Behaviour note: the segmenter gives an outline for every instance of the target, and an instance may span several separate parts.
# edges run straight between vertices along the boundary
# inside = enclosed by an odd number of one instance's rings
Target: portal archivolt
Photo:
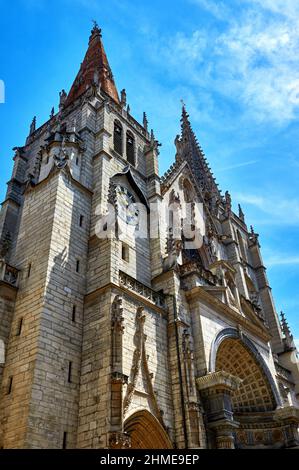
[[[135,413],[126,420],[124,427],[124,431],[130,435],[131,441],[131,449],[169,449],[173,447],[168,435],[159,422],[152,414],[145,410],[143,410]]]
[[[276,402],[266,376],[264,374],[262,369],[250,352],[245,348],[239,340],[233,339],[226,339],[220,345],[217,352],[216,363],[216,370],[222,370],[240,378],[243,381],[238,390],[234,392],[232,399],[233,411],[237,413],[246,413],[270,411],[276,409]]]

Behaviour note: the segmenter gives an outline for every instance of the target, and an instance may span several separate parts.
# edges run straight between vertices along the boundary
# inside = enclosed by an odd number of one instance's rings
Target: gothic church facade
[[[185,106],[181,118],[181,135],[177,137],[175,162],[163,177],[159,176],[158,166],[159,146],[144,114],[142,125],[131,116],[124,89],[119,96],[103,46],[101,30],[95,25],[91,33],[87,53],[69,93],[61,92],[58,113],[51,112],[50,119],[37,129],[35,118],[24,146],[15,148],[14,165],[0,217],[0,339],[5,350],[5,361],[0,367],[0,447],[7,448],[282,448],[298,446],[299,400],[299,369],[295,345],[284,315],[280,321],[277,315],[261,254],[258,234],[246,225],[243,212],[234,213],[229,192],[222,195],[193,132]],[[165,229],[160,222],[162,207],[175,204],[179,218],[184,203],[202,204],[205,234],[200,248],[188,249],[170,228]],[[127,222],[131,228],[124,236],[98,237],[97,232],[101,217],[107,213],[108,204],[115,207],[118,227]],[[132,228],[138,213],[126,209],[138,202],[146,208],[145,215],[156,227],[159,236],[136,238]]]

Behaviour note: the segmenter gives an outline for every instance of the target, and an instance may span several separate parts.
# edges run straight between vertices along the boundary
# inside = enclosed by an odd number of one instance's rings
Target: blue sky
[[[299,293],[298,289],[299,267],[298,237],[299,233],[299,198],[298,191],[299,169],[298,145],[299,141],[299,2],[295,0],[232,0],[228,2],[207,0],[154,0],[149,1],[108,0],[16,0],[12,2],[0,0],[1,13],[0,18],[0,79],[5,81],[6,103],[0,105],[1,140],[0,145],[0,199],[5,197],[5,184],[10,177],[12,166],[12,146],[23,145],[33,116],[37,114],[37,122],[39,126],[48,118],[52,105],[57,109],[59,91],[63,88],[68,90],[77,72],[86,50],[92,19],[96,19],[103,30],[103,40],[118,88],[126,88],[132,114],[141,121],[143,111],[147,112],[150,123],[161,143],[160,168],[162,174],[174,159],[174,139],[179,130],[181,99],[186,103],[192,124],[223,192],[229,188],[235,207],[241,202],[248,225],[253,224],[260,237],[265,263],[278,310],[284,309],[295,337],[299,340]]]

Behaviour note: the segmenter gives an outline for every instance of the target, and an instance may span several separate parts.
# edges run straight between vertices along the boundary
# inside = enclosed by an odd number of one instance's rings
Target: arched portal
[[[216,361],[216,371],[225,371],[241,379],[242,383],[232,396],[232,405],[234,413],[246,413],[272,411],[276,408],[276,402],[269,383],[263,371],[255,359],[245,347],[237,339],[227,339],[221,343],[217,352]]]
[[[172,444],[166,432],[156,418],[152,414],[145,410],[143,410],[135,413],[126,420],[124,427],[124,431],[130,435],[131,439],[131,449],[169,449],[173,448]]]
[[[232,359],[236,353],[240,361],[243,357],[243,367],[246,367],[248,373],[251,371],[250,375],[254,383],[259,385],[262,389],[267,388],[273,406],[272,410],[282,405],[281,399],[278,390],[271,373],[265,361],[254,344],[245,334],[241,334],[236,328],[226,328],[218,333],[212,344],[210,359],[210,372],[214,372],[222,366],[226,371],[238,376],[237,370],[235,370],[233,363],[237,367],[238,363]],[[226,360],[225,355],[231,351],[230,355],[231,361]],[[249,386],[247,383],[247,389],[249,392]],[[240,369],[241,376],[244,375]],[[238,377],[242,379],[243,376]]]
[[[284,440],[281,425],[276,418],[276,409],[281,406],[281,401],[275,381],[263,357],[255,345],[245,334],[234,328],[227,328],[219,332],[212,344],[210,361],[209,388],[209,395],[205,394],[203,381],[199,382],[206,401],[206,406],[210,417],[209,427],[214,433],[210,433],[212,446],[221,447],[253,448],[280,447],[284,446]],[[230,427],[225,435],[223,431],[223,417],[226,422],[230,421]]]

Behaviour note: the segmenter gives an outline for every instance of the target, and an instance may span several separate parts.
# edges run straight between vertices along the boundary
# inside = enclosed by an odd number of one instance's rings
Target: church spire
[[[87,88],[93,85],[97,85],[118,104],[120,103],[118,94],[113,77],[113,76],[104,48],[102,41],[102,32],[95,21],[90,35],[88,48],[78,73],[65,102],[65,106],[66,106],[83,94]]]
[[[199,183],[201,189],[214,193],[220,196],[220,192],[217,184],[205,157],[204,153],[198,142],[191,126],[185,104],[183,103],[182,109],[181,126],[181,137],[177,136],[176,140],[177,150],[177,160],[187,160],[193,172],[194,176]]]

